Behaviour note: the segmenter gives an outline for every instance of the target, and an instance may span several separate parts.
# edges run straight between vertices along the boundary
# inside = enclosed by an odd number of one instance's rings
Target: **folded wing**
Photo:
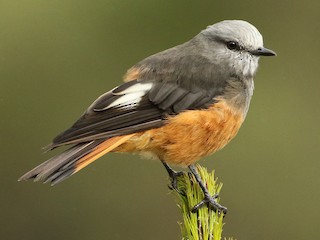
[[[70,128],[58,135],[48,147],[50,149],[67,144],[74,144],[129,134],[163,126],[168,115],[174,115],[184,110],[193,109],[206,108],[214,101],[212,96],[210,96],[204,91],[192,92],[182,88],[174,82],[148,81],[139,82],[137,79],[123,84],[100,96]]]

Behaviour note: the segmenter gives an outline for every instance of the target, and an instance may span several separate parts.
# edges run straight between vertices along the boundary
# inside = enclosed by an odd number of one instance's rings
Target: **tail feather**
[[[107,141],[102,142],[95,150],[86,155],[78,161],[77,165],[76,166],[75,172],[77,172],[105,154],[111,151],[125,142],[135,134],[131,134],[129,135],[121,136],[112,138]]]
[[[54,185],[66,179],[99,158],[100,157],[116,148],[133,136],[133,134],[129,135],[121,136],[111,138],[107,140],[97,140],[86,143],[81,143],[74,146],[70,148],[58,155],[51,158],[46,161],[20,177],[18,181],[35,179],[33,181],[42,181],[45,183],[49,182]]]

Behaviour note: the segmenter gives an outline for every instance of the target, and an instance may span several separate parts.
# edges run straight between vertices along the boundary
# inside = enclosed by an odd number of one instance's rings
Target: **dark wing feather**
[[[104,139],[116,136],[134,133],[162,126],[165,122],[167,115],[173,115],[185,110],[192,109],[205,108],[207,103],[213,103],[213,98],[208,96],[205,91],[191,92],[182,88],[177,84],[173,82],[140,82],[136,80],[124,84],[100,96],[88,109],[73,126],[54,138],[53,143],[47,148],[51,149],[64,144],[72,144],[90,141],[100,139]]]

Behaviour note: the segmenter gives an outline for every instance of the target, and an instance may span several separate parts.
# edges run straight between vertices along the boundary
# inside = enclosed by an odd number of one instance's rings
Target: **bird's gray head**
[[[273,51],[263,47],[263,40],[262,36],[256,28],[251,24],[245,21],[239,20],[226,20],[207,27],[207,28],[200,33],[200,36],[204,36],[208,46],[214,50],[214,57],[220,64],[225,64],[230,73],[242,77],[250,78],[254,76],[258,67],[258,61],[260,56],[272,56],[277,55]]]

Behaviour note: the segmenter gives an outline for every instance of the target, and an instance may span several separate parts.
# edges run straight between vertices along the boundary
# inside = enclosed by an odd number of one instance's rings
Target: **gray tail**
[[[95,149],[103,140],[90,141],[92,142],[82,143],[78,144],[55,156],[49,159],[33,169],[22,176],[17,181],[28,180],[41,181],[45,183],[51,183],[52,186],[66,179],[75,173],[77,164],[83,157],[87,155]]]

